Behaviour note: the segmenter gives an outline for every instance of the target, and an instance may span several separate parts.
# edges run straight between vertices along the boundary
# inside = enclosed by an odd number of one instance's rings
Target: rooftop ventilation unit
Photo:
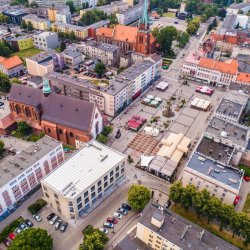
[[[229,181],[232,183],[237,184],[239,182],[237,180],[230,178],[228,178],[228,182]]]
[[[191,225],[187,225],[184,229],[184,230],[181,235],[180,239],[183,240],[184,240],[184,238],[186,234],[191,227]]]

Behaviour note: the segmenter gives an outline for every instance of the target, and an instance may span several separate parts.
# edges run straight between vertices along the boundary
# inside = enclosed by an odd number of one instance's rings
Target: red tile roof
[[[9,69],[11,69],[23,64],[22,60],[16,55],[14,56],[9,58],[5,58],[1,57],[0,60],[0,64],[2,64],[4,68]]]
[[[96,35],[99,36],[109,37],[112,38],[113,34],[113,29],[111,28],[102,27],[100,28],[96,31]]]
[[[237,82],[246,83],[250,84],[250,74],[246,73],[238,73],[237,78]]]
[[[214,32],[211,33],[211,38],[215,41],[221,41],[232,44],[236,44],[245,43],[245,42],[250,43],[250,39],[246,36],[245,36],[244,32],[243,34],[237,34],[236,36],[228,35],[224,34],[226,35],[220,35]]]
[[[237,73],[238,67],[238,62],[237,60],[233,60],[231,59],[227,61],[223,62],[218,61],[213,59],[205,58],[201,58],[198,65],[201,67],[210,69],[222,72],[223,73],[234,75]]]

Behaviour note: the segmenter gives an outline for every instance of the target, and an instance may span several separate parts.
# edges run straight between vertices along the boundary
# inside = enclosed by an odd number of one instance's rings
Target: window
[[[60,205],[60,203],[57,199],[56,201],[56,204],[59,205]]]
[[[50,127],[49,129],[48,127],[48,133],[52,132],[51,131]]]
[[[92,186],[91,188],[91,192],[93,192],[95,190],[95,186]]]
[[[117,173],[116,174],[116,178],[120,177],[119,176],[119,172]]]
[[[54,197],[57,199],[58,199],[58,195],[54,193]]]
[[[150,234],[149,237],[152,238],[153,238],[153,235]]]
[[[70,137],[74,137],[74,136],[73,132],[68,133],[70,134]]]
[[[114,178],[112,176],[110,179],[110,183],[113,182]]]
[[[69,207],[69,211],[72,212],[74,212],[74,208],[73,207]]]
[[[214,192],[217,192],[217,189],[214,189]]]
[[[119,171],[119,166],[116,167],[116,172]]]
[[[111,171],[110,173],[110,177],[113,176],[114,172],[115,171]]]
[[[59,134],[63,134],[63,133],[62,129],[59,129]]]
[[[77,203],[80,203],[82,201],[81,197],[78,197],[77,199]]]
[[[107,174],[104,178],[104,181],[106,181],[108,177],[107,178]]]
[[[47,194],[45,191],[45,196],[49,198],[48,192]]]
[[[99,181],[98,182],[98,186],[100,186],[102,182],[101,180]]]
[[[73,205],[72,201],[69,201],[68,204],[69,206],[73,206]]]
[[[104,188],[108,186],[108,182],[105,182],[104,184]]]
[[[226,194],[224,193],[223,192],[222,197],[225,197]]]
[[[150,240],[148,241],[152,243],[154,241],[152,239],[148,239]]]
[[[46,192],[47,191],[47,187],[43,186],[43,188]]]
[[[84,194],[85,199],[88,195],[88,191],[87,190]]]
[[[85,200],[85,204],[87,204],[89,202],[89,198],[85,198],[84,202]]]
[[[80,210],[82,207],[82,203],[81,203],[77,205],[78,210]]]
[[[102,187],[99,187],[98,189],[98,193],[100,193],[102,191]]]
[[[121,173],[124,173],[124,168],[122,168],[121,171]]]
[[[94,191],[91,195],[91,198],[94,198],[95,197],[95,193]]]
[[[57,206],[57,210],[61,213],[61,210],[59,206]]]

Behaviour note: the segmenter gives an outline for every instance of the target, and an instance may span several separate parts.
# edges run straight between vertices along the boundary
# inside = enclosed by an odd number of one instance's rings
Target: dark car
[[[33,224],[30,220],[26,219],[25,222],[25,224],[29,227],[33,227]]]
[[[121,207],[129,211],[132,209],[131,206],[124,202],[123,202]]]
[[[66,230],[68,226],[68,223],[67,222],[63,222],[60,228],[60,232],[64,233]]]
[[[118,219],[110,217],[108,217],[107,220],[107,222],[114,223],[112,224],[117,224],[118,223]]]
[[[47,220],[51,220],[55,215],[55,213],[52,213],[47,216]]]
[[[121,133],[119,128],[115,136],[116,139],[119,139],[121,137]]]
[[[172,201],[168,200],[165,205],[166,208],[169,208],[171,206],[171,202]]]
[[[2,102],[0,102],[0,106],[3,106],[5,104]]]
[[[3,239],[3,241],[2,241],[4,245],[6,245],[8,248],[11,244],[10,241],[7,239]]]

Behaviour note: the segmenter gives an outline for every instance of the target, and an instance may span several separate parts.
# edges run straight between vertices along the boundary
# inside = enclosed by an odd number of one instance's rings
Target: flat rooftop
[[[0,186],[2,186],[9,182],[22,173],[33,164],[53,150],[59,146],[62,143],[58,141],[47,136],[44,136],[44,137],[35,143],[34,143],[30,146],[26,148],[22,151],[16,154],[16,155],[0,164]]]
[[[139,222],[158,234],[181,248],[185,250],[189,249],[196,250],[207,250],[211,249],[230,250],[234,250],[239,249],[225,241],[209,232],[178,215],[165,209],[162,213],[155,205],[149,204],[143,211]],[[160,229],[152,224],[151,223],[151,217],[164,217],[164,222]],[[189,229],[185,232],[185,231],[189,226]]]
[[[115,45],[105,43],[101,43],[93,40],[91,40],[85,43],[87,44],[85,45],[89,46],[103,50],[103,51],[114,52],[120,49],[119,48],[119,47]]]
[[[213,117],[207,127],[206,131],[218,137],[222,137],[233,142],[234,144],[242,146],[246,148],[249,135],[249,129],[246,127],[239,124],[234,123],[222,120],[222,119],[215,117]]]
[[[209,178],[213,179],[236,190],[239,190],[241,185],[242,177],[241,172],[238,170],[227,166],[223,166],[217,162],[201,155],[197,152],[194,152],[188,163],[186,168],[189,168],[194,170],[204,175]]]
[[[247,95],[249,95],[250,93],[250,84],[243,84],[231,82],[229,86],[229,90],[235,91],[239,93],[243,93]]]
[[[37,37],[45,38],[56,34],[58,33],[52,32],[44,31],[46,32],[40,32],[36,34],[33,35],[35,36],[39,36]]]
[[[112,168],[117,164],[126,159],[125,155],[92,139],[89,143],[86,143],[84,147],[78,151],[60,166],[44,178],[42,182],[50,187],[55,191],[59,193],[65,197],[72,198],[76,196],[88,188],[94,183],[108,172]]]
[[[234,152],[234,148],[224,144],[216,142],[212,140],[205,137],[203,137],[198,146],[196,150],[196,151],[205,156],[215,160],[225,165],[228,165],[230,162],[233,156]]]

